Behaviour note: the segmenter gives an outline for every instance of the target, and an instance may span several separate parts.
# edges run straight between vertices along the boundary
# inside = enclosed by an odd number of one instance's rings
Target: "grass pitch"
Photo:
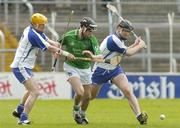
[[[20,126],[16,124],[18,120],[11,116],[11,112],[15,108],[19,101],[15,100],[0,100],[0,128],[17,128],[21,127],[36,128],[79,128],[83,127],[90,128],[180,128],[180,99],[166,100],[139,100],[142,108],[148,112],[149,116],[148,124],[144,126],[139,125],[132,112],[128,104],[127,100],[114,100],[110,99],[104,100],[97,99],[92,101],[89,107],[87,114],[90,124],[85,126],[77,125],[74,121],[72,117],[72,108],[73,100],[38,100],[30,115],[30,119],[34,122],[29,126]],[[166,117],[164,120],[160,120],[159,116],[162,113],[166,115]]]

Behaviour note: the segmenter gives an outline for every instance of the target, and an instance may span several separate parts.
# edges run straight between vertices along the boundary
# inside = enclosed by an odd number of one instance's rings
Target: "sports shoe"
[[[81,119],[82,119],[82,123],[80,124],[87,125],[89,123],[88,118],[87,120],[85,111],[80,111]]]
[[[20,116],[24,109],[24,106],[20,104],[21,105],[18,105],[16,109],[12,112],[12,115],[17,118],[20,118]]]
[[[82,121],[81,116],[79,111],[77,111],[73,110],[73,117],[77,124],[82,124]]]
[[[28,115],[26,113],[22,113],[20,117],[20,120],[18,122],[19,125],[29,125],[30,123],[30,121],[28,119]]]
[[[146,112],[144,112],[140,114],[137,118],[137,119],[141,125],[147,124],[147,122],[148,116]]]
[[[89,124],[89,122],[87,118],[85,117],[83,118],[82,119],[82,123],[81,124],[85,125]]]
[[[29,120],[26,120],[22,121],[18,121],[18,125],[29,125],[31,122]]]
[[[17,109],[15,109],[12,113],[12,115],[16,118],[20,118],[20,116],[21,114],[17,112]]]

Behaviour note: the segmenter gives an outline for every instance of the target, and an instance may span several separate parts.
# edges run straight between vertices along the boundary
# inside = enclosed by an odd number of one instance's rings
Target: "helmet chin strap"
[[[83,32],[83,34],[86,32],[87,28],[85,26],[82,32]]]
[[[36,30],[40,27],[38,26],[40,25],[37,24],[33,25],[34,29],[36,29]]]
[[[33,25],[33,27],[37,32],[41,33],[43,32],[39,30],[39,24],[35,24],[37,25]]]
[[[38,26],[38,24],[33,24],[33,26],[36,30]]]
[[[86,33],[87,28],[86,27],[82,27],[81,29],[80,27],[80,37],[83,38],[84,36],[85,31]]]
[[[115,34],[119,39],[124,41],[128,39],[123,37],[122,36],[118,31],[117,31],[116,30]]]

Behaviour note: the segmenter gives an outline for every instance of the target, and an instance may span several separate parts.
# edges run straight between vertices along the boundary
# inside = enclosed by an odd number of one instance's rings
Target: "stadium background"
[[[85,16],[91,17],[98,23],[98,28],[95,33],[100,43],[104,37],[111,33],[117,20],[116,16],[108,11],[105,5],[109,2],[117,7],[122,17],[131,21],[135,27],[135,32],[143,38],[148,45],[148,48],[143,50],[135,56],[128,58],[124,58],[121,65],[123,66],[128,76],[131,85],[137,97],[143,99],[142,104],[150,111],[147,107],[149,105],[155,108],[166,104],[170,104],[170,106],[178,106],[179,100],[172,100],[175,98],[180,98],[180,53],[179,55],[180,47],[180,28],[180,0],[64,0],[50,0],[52,1],[44,0],[0,0],[0,107],[7,104],[12,104],[19,102],[13,99],[19,99],[22,95],[23,88],[14,77],[10,70],[9,66],[12,61],[20,37],[23,30],[29,23],[29,16],[34,12],[39,12],[45,14],[48,18],[50,27],[46,31],[48,36],[55,40],[66,31],[67,22],[68,22],[71,11],[74,10],[74,13],[71,19],[68,30],[80,27],[79,26],[79,21]],[[63,71],[63,62],[64,58],[61,57],[58,62],[55,73],[50,71],[52,66],[53,59],[50,53],[40,53],[34,70],[42,94],[39,99],[72,99],[74,93],[65,79],[65,75]],[[125,99],[121,92],[114,85],[106,84],[101,90],[98,98],[119,99]],[[165,99],[164,104],[162,100],[149,101],[153,104],[148,103],[149,99],[158,99],[160,98]],[[115,104],[119,104],[116,101],[110,100],[104,102]],[[98,104],[104,101],[98,100],[94,102]],[[129,44],[135,37],[131,37],[130,41],[126,43]],[[165,125],[168,127],[174,126],[169,123]],[[7,123],[0,120],[0,123],[5,124],[2,127]],[[45,101],[40,101],[40,104],[44,104]],[[173,114],[173,120],[177,120]],[[164,126],[164,124],[160,124],[158,127]],[[4,112],[8,109],[3,107]],[[178,110],[174,109],[175,114]],[[69,102],[73,102],[71,100],[66,101]],[[2,110],[0,114],[4,114]],[[167,112],[172,113],[172,111],[167,111]],[[157,121],[152,120],[153,123]],[[57,102],[52,100],[51,102]],[[158,105],[154,105],[156,102]]]

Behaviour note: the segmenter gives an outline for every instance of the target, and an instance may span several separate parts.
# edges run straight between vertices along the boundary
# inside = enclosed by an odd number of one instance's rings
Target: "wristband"
[[[70,53],[63,50],[61,50],[61,53],[62,55],[67,57]]]

